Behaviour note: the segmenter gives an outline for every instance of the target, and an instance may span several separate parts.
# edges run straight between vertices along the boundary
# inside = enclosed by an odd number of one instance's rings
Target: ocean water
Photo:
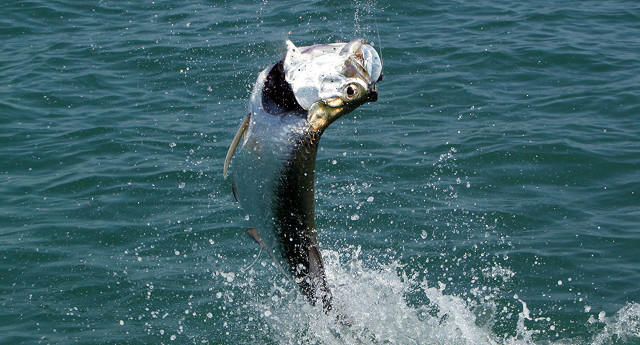
[[[640,4],[636,1],[423,1],[415,2],[375,1],[78,1],[6,0],[0,8],[0,344],[640,344]],[[348,327],[309,305],[244,232],[249,225],[221,174],[225,152],[247,110],[248,95],[260,70],[283,57],[287,37],[299,45],[350,40],[362,36],[381,52],[385,74],[378,102],[364,105],[331,126],[323,137],[317,164],[317,220],[322,250],[337,309],[352,324]]]

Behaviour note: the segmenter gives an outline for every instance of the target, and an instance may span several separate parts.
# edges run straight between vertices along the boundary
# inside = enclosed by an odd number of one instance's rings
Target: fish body
[[[232,157],[234,195],[248,215],[254,240],[258,236],[260,244],[273,250],[274,256],[312,304],[321,303],[326,312],[331,309],[331,294],[326,282],[322,260],[317,244],[317,234],[315,223],[314,175],[317,150],[322,133],[333,121],[364,103],[377,100],[376,82],[381,79],[382,65],[376,50],[360,39],[346,43],[337,43],[299,48],[287,40],[287,53],[284,59],[262,71],[258,77],[249,101],[249,112],[232,143],[225,162],[225,176]]]

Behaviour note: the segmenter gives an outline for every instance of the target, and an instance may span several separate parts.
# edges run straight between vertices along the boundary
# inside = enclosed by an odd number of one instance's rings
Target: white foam
[[[265,330],[276,343],[283,344],[469,344],[503,344],[516,345],[539,344],[585,344],[585,339],[538,340],[536,336],[542,332],[530,327],[549,318],[533,318],[526,302],[516,295],[513,299],[521,304],[514,336],[497,335],[491,330],[497,320],[479,319],[477,314],[478,306],[462,297],[445,293],[445,286],[434,287],[398,273],[402,271],[397,263],[368,267],[360,257],[360,248],[355,248],[345,256],[335,251],[322,251],[326,272],[334,298],[334,311],[328,315],[323,313],[320,306],[311,307],[294,286],[283,281],[273,285],[268,299],[255,304],[256,313],[271,330]],[[595,334],[589,343],[596,345],[616,343],[637,343],[640,338],[640,304],[631,303],[604,321],[604,328]],[[407,294],[417,291],[422,294],[425,303],[408,303]],[[336,322],[337,318],[345,320],[350,326]],[[482,305],[483,309],[491,309],[492,305]],[[549,329],[556,330],[552,324]]]
[[[619,310],[616,314],[609,319],[604,320],[605,325],[603,329],[594,336],[592,343],[597,345],[606,344],[636,344],[640,343],[640,304],[636,303],[630,303]]]

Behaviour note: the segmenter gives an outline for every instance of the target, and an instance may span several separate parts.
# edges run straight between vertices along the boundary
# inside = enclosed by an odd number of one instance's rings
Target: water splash
[[[611,319],[605,320],[605,326],[593,339],[592,344],[602,345],[607,344],[636,344],[640,343],[640,304],[636,303],[629,303],[618,311]]]
[[[496,322],[494,318],[484,319],[479,311],[494,308],[490,300],[483,306],[468,298],[447,293],[444,284],[433,286],[402,273],[402,266],[395,262],[371,267],[360,256],[360,248],[356,247],[345,253],[334,251],[323,251],[327,274],[334,296],[334,311],[326,316],[319,307],[310,306],[303,297],[284,281],[273,284],[262,300],[252,302],[252,307],[263,325],[267,327],[266,333],[274,343],[283,344],[493,344],[523,345],[534,344],[636,344],[640,339],[640,304],[629,304],[604,323],[604,328],[591,339],[569,339],[551,340],[538,336],[541,332],[535,329],[536,322],[542,320],[532,317],[526,302],[516,295],[513,300],[521,304],[514,336],[498,335],[492,329]],[[421,296],[418,303],[413,296],[417,294]]]

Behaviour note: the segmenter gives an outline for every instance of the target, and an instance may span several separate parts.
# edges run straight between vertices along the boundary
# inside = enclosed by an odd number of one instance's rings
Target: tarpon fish
[[[234,160],[232,182],[234,195],[249,216],[249,236],[270,252],[275,261],[296,283],[313,306],[320,302],[327,313],[331,308],[331,294],[326,281],[321,255],[318,249],[315,219],[314,180],[316,155],[321,135],[332,122],[367,102],[374,102],[379,98],[376,83],[382,79],[382,62],[376,50],[360,38],[347,43],[337,43],[299,47],[287,40],[287,52],[285,58],[262,71],[258,77],[250,98],[249,113],[242,123],[230,146],[225,160],[224,171],[225,178],[234,152],[239,148]]]

